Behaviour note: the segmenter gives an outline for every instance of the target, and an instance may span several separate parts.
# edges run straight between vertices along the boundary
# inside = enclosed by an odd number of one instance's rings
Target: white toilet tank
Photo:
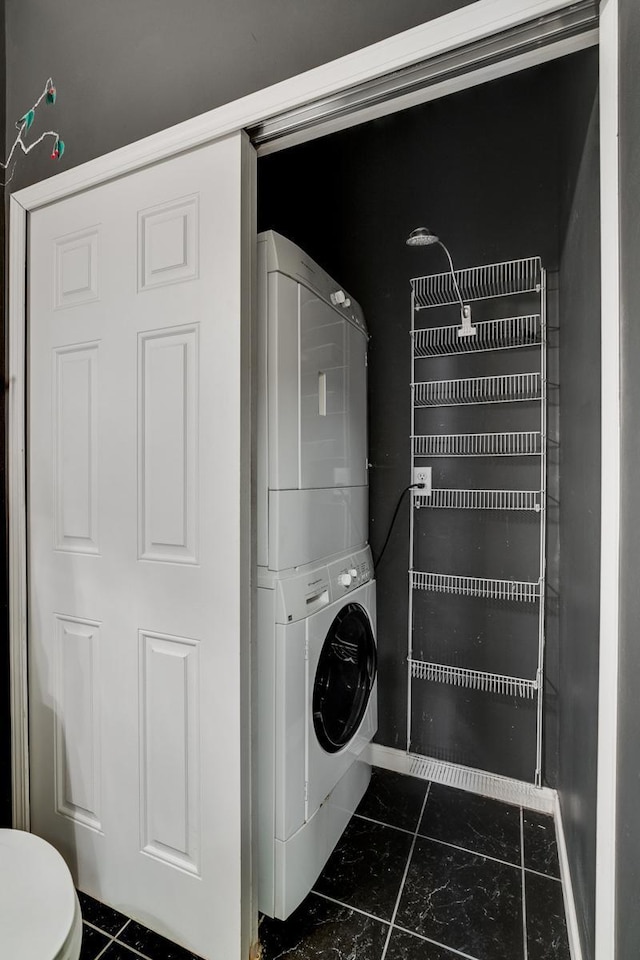
[[[75,960],[79,957],[82,934],[82,923],[80,909],[71,874],[61,855],[48,843],[35,835],[18,830],[0,829],[0,926],[3,956],[28,960]]]

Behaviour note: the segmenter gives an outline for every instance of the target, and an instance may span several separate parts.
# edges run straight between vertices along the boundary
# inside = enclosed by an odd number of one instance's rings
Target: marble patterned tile
[[[82,892],[78,890],[78,895],[83,919],[111,936],[115,936],[128,921],[128,917]]]
[[[259,933],[262,946],[262,960],[340,960],[381,960],[389,925],[334,903],[312,893],[286,921],[281,921],[263,918],[260,924]]]
[[[391,920],[412,843],[411,835],[397,829],[354,817],[349,824],[316,884],[314,890],[384,920]]]
[[[555,877],[560,877],[556,839],[555,824],[552,816],[527,810],[523,814],[524,858],[525,867],[529,869]]]
[[[429,784],[424,780],[375,767],[372,772],[371,783],[356,812],[360,815],[386,824],[414,832],[417,825],[425,795]]]
[[[109,942],[109,937],[101,933],[95,929],[83,923],[82,930],[82,940],[80,956],[79,960],[94,960]]]
[[[119,936],[118,940],[137,951],[154,960],[201,960],[195,954],[147,928],[133,919]],[[113,960],[110,956],[106,960]]]
[[[388,948],[384,960],[461,960],[460,955],[452,952],[443,947],[421,939],[409,933],[393,928]]]
[[[570,960],[570,956],[561,883],[555,879],[525,871],[527,934],[528,960]]]
[[[432,784],[418,831],[420,835],[443,841],[488,856],[503,860],[519,866],[521,862],[520,811],[518,807],[439,784]]]
[[[101,954],[99,960],[140,960],[141,955],[129,948],[114,940],[103,954]],[[152,960],[157,960],[156,956],[149,959]]]
[[[481,960],[523,960],[522,873],[520,869],[426,839],[417,838],[395,922],[402,927]]]

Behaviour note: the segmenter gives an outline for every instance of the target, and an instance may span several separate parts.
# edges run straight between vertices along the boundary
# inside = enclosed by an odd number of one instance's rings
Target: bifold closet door
[[[250,307],[254,156],[244,134],[237,134],[36,211],[30,219],[28,458],[30,742],[32,829],[53,843],[65,855],[79,887],[210,960],[240,960],[248,955],[251,930],[248,665],[250,634]]]

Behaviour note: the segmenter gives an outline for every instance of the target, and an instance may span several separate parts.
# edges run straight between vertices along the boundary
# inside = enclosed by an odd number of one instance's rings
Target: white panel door
[[[32,830],[52,842],[66,857],[79,887],[210,960],[245,960],[252,931],[249,770],[250,524],[250,330],[253,152],[244,135],[238,134],[35,212],[30,220],[29,331],[29,655]]]

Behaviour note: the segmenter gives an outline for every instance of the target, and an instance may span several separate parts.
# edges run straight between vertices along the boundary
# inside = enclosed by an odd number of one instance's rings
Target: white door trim
[[[9,351],[7,403],[8,407],[7,426],[8,467],[7,486],[9,556],[8,560],[9,594],[10,695],[12,750],[12,787],[13,823],[15,827],[28,830],[30,826],[29,793],[29,765],[27,667],[27,537],[26,514],[26,392],[26,285],[27,211],[14,194],[10,200],[9,243]]]
[[[600,128],[601,148],[600,167],[601,187],[601,492],[600,652],[599,663],[597,808],[596,849],[596,909],[595,954],[597,960],[615,959],[617,751],[619,642],[620,462],[621,451],[620,360],[620,306],[619,287],[620,265],[619,237],[620,215],[618,129],[619,125],[618,0],[602,0],[600,7]]]
[[[240,99],[58,175],[12,195],[10,204],[8,468],[11,690],[14,826],[29,828],[26,668],[26,584],[25,415],[25,329],[27,225],[29,211],[259,122],[282,111],[328,95],[509,28],[543,14],[571,6],[572,0],[480,0],[452,13]],[[617,364],[619,320],[618,285],[618,247],[619,217],[616,178],[602,183],[602,303],[608,326],[603,341],[602,451],[603,469],[601,581],[608,589],[601,616],[601,636],[617,640],[618,610],[619,491],[619,447],[620,413]],[[615,854],[615,781],[605,782],[599,777],[598,849],[597,960],[613,959]],[[601,125],[601,165],[611,174],[618,166],[617,113],[617,81],[618,71],[617,20],[618,0],[603,0],[600,42],[600,66],[605,85],[601,92],[602,117],[607,121]],[[617,699],[617,641],[615,658],[609,648],[600,659],[600,726],[598,756],[600,770],[615,771]],[[443,83],[442,96],[450,91]]]

